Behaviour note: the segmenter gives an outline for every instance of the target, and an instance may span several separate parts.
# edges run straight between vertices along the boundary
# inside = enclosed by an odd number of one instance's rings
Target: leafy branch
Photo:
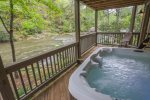
[[[10,32],[7,27],[2,17],[0,15],[0,19],[4,27],[8,34],[10,34]]]

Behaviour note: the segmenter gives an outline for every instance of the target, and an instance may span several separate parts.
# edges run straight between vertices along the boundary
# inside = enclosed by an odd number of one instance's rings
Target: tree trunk
[[[12,52],[12,56],[13,62],[16,62],[15,49],[13,39],[13,24],[14,18],[13,5],[13,0],[10,0],[10,32],[9,30],[10,38],[10,44]],[[19,77],[17,72],[15,72],[15,78],[18,78]]]

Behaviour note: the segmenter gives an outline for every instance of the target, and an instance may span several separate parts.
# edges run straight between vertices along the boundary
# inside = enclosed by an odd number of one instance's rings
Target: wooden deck
[[[48,86],[38,94],[33,97],[32,99],[35,100],[74,100],[70,98],[70,95],[68,89],[68,82],[71,75],[74,71],[79,65],[74,65],[76,66],[71,66],[73,67],[69,70],[63,75],[49,86]],[[83,55],[82,59],[85,60],[95,49],[99,47],[99,46],[93,48],[85,54]]]

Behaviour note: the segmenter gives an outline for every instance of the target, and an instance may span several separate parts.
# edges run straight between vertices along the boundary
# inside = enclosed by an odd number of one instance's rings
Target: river
[[[17,61],[18,61],[29,58],[33,56],[37,55],[41,53],[55,49],[60,47],[71,43],[75,41],[75,37],[73,33],[69,33],[71,34],[65,34],[61,35],[55,34],[46,36],[42,38],[31,39],[25,40],[14,42],[15,46],[16,56]],[[11,52],[10,44],[8,43],[0,43],[0,54],[2,58],[4,65],[7,65],[12,63],[12,59]]]

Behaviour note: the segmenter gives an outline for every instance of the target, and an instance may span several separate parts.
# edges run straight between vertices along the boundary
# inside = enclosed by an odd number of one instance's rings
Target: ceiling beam
[[[94,1],[90,1],[80,0],[83,2],[87,4],[101,4],[99,3],[103,4],[112,3],[118,2],[116,3],[120,3],[124,2],[122,3],[129,2],[139,2],[140,1],[144,3],[146,0],[104,0],[106,1],[98,0],[96,1],[92,0]]]
[[[132,4],[128,3],[130,4],[124,4],[112,5],[98,6],[94,6],[90,5],[90,7],[91,7],[98,10],[104,10],[108,9],[119,8],[131,6],[134,6],[142,4],[143,3],[136,3]]]
[[[80,0],[82,3],[92,8],[92,9],[101,10],[110,9],[114,8],[118,8],[130,6],[140,5],[145,3],[147,1],[145,0]]]
[[[137,2],[134,2],[134,1],[126,1],[126,2],[110,2],[110,3],[97,3],[97,4],[87,4],[87,5],[89,5],[89,6],[92,5],[92,6],[109,6],[109,5],[121,5],[121,4],[126,4],[127,5],[127,4],[143,4],[144,2],[143,1],[137,1]],[[85,4],[86,4],[86,3]]]

